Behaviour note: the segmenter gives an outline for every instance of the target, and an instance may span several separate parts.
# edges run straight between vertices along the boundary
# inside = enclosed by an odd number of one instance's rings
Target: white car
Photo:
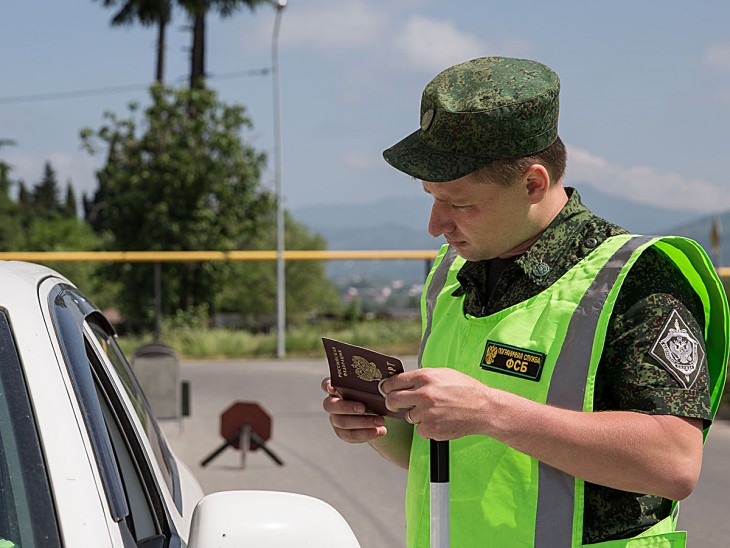
[[[292,493],[245,491],[216,493],[206,496],[188,468],[172,453],[106,318],[72,283],[49,268],[22,262],[0,262],[0,548],[60,547],[83,548],[119,547],[172,548],[328,546],[340,548],[360,546],[348,524],[336,510],[318,499]]]

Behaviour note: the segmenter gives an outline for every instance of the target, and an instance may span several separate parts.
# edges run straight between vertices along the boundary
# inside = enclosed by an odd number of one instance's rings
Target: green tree
[[[272,196],[259,188],[260,175],[266,157],[241,140],[239,131],[252,125],[243,107],[223,105],[212,90],[176,90],[156,85],[151,88],[152,105],[140,115],[138,107],[130,104],[130,118],[120,120],[112,113],[106,114],[106,124],[97,131],[82,130],[82,143],[92,154],[105,146],[107,150],[107,164],[97,172],[99,186],[90,209],[94,211],[98,230],[113,235],[113,249],[122,250],[235,250],[240,243],[255,240],[261,230],[260,219],[271,212],[274,204]],[[168,314],[206,304],[212,308],[224,267],[216,263],[173,263],[164,265],[163,312]],[[153,265],[126,265],[108,271],[108,276],[121,282],[122,309],[133,327],[149,327],[152,319]],[[197,112],[194,118],[187,113],[190,106]]]
[[[87,223],[74,217],[65,217],[58,215],[52,218],[35,218],[30,220],[29,227],[21,245],[22,250],[33,251],[94,251],[104,248],[102,237],[96,235]],[[99,275],[101,266],[92,262],[46,262],[44,264],[66,276],[79,287],[97,304],[102,307],[113,305],[116,299],[116,286],[106,280],[104,276]]]
[[[205,23],[207,14],[211,11],[217,12],[223,18],[232,16],[234,12],[243,6],[253,11],[261,4],[270,3],[270,0],[177,0],[188,14],[192,23],[192,37],[190,83],[190,88],[203,87],[206,74],[205,67],[205,38],[206,27]]]
[[[272,0],[177,0],[177,4],[184,9],[191,21],[192,39],[190,65],[190,88],[203,87],[206,75],[205,66],[206,18],[208,13],[214,11],[224,18],[232,16],[239,8],[245,7],[252,11],[261,4],[270,3]],[[131,25],[137,23],[147,26],[156,25],[158,29],[156,71],[156,83],[163,84],[164,74],[166,38],[166,30],[172,16],[173,6],[172,0],[93,0],[102,2],[104,7],[117,9],[111,20],[111,26]]]
[[[165,52],[166,44],[166,30],[171,18],[172,8],[171,0],[102,0],[104,7],[119,7],[111,20],[111,26],[119,26],[130,25],[138,22],[145,26],[156,25],[158,30],[156,69],[156,82],[160,83],[164,81]]]
[[[46,162],[44,168],[44,174],[42,178],[34,187],[32,192],[33,216],[35,218],[51,219],[61,212],[61,204],[59,198],[59,192],[56,174],[51,165],[50,162]]]
[[[263,330],[271,328],[276,324],[276,264],[272,261],[246,261],[231,265],[226,274],[226,278],[218,295],[218,310],[239,313],[247,327]],[[287,324],[294,325],[301,323],[311,315],[341,314],[343,310],[337,287],[326,275],[325,266],[321,261],[299,260],[285,263]],[[291,250],[326,250],[326,241],[319,235],[311,234],[305,226],[291,218],[287,212],[285,224],[285,248]],[[265,230],[256,241],[248,244],[258,250],[270,250],[276,248],[276,220],[273,214],[263,220]]]
[[[85,214],[93,218],[95,230],[109,238],[108,248],[120,250],[269,250],[276,247],[276,211],[273,196],[261,188],[260,176],[266,157],[241,140],[240,129],[252,127],[243,107],[223,105],[212,90],[176,90],[154,85],[151,90],[152,105],[142,113],[135,105],[130,106],[130,117],[123,120],[108,112],[105,125],[96,131],[88,129],[81,132],[84,145],[91,153],[106,150],[107,164],[97,172],[99,186],[93,198],[83,197]],[[168,318],[182,311],[193,314],[205,309],[211,312],[222,310],[242,313],[253,324],[260,325],[275,315],[276,291],[275,263],[267,262],[220,263],[212,262],[197,264],[163,263],[162,311]],[[327,277],[322,263],[317,261],[292,261],[287,264],[287,314],[290,322],[300,322],[306,314],[338,311],[340,304],[337,290]],[[105,271],[104,278],[120,285],[120,305],[130,328],[150,328],[153,320],[154,266],[145,264],[117,264]],[[320,236],[310,234],[305,227],[287,218],[286,249],[325,249],[325,242]],[[190,106],[197,114],[190,116]]]
[[[34,214],[33,199],[32,193],[28,189],[24,181],[18,181],[18,196],[17,201],[19,209],[19,213],[20,221],[23,233],[27,233],[30,224]]]
[[[58,192],[55,173],[50,163],[46,163],[42,180],[34,187],[34,191],[30,192],[22,181],[13,181],[9,176],[10,166],[0,159],[0,251],[75,251],[96,250],[103,247],[99,238],[87,223],[78,220],[76,216],[75,198],[70,181],[67,188],[66,203],[63,208],[58,200]],[[96,275],[98,266],[92,263],[63,262],[65,263],[47,263],[48,266],[62,273],[79,286],[101,306],[111,305],[116,300],[115,287]],[[13,201],[9,194],[10,189],[15,183],[19,187],[17,201]],[[69,206],[73,203],[73,213]],[[7,143],[0,142],[0,146]]]
[[[11,251],[16,249],[21,237],[22,231],[19,207],[12,199],[10,195],[10,191],[14,182],[10,177],[11,166],[0,159],[0,251]],[[0,145],[10,143],[6,142],[0,142]]]
[[[65,200],[61,209],[61,212],[64,217],[68,218],[77,219],[77,205],[75,193],[72,185],[70,180],[67,182],[66,195]]]

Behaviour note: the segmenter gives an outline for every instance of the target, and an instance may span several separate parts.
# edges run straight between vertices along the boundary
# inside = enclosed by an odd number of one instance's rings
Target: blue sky
[[[292,209],[313,205],[375,201],[382,198],[421,195],[420,185],[384,164],[382,150],[417,128],[420,94],[425,84],[439,71],[456,62],[487,55],[526,57],[544,62],[558,73],[562,81],[560,133],[569,150],[567,183],[578,181],[631,201],[705,214],[730,209],[730,174],[723,169],[730,156],[730,32],[730,4],[725,0],[697,2],[616,0],[601,2],[555,0],[551,2],[406,0],[291,0],[283,15],[280,38],[281,102],[285,207]],[[0,139],[13,139],[17,145],[0,149],[0,158],[13,165],[13,175],[31,185],[40,179],[45,160],[51,160],[63,185],[71,179],[80,194],[96,188],[94,173],[101,160],[80,150],[78,134],[82,127],[99,128],[105,109],[124,115],[129,101],[147,102],[144,86],[153,80],[156,30],[151,27],[110,28],[111,11],[90,0],[14,1],[0,3]],[[255,126],[243,137],[273,158],[272,80],[270,76],[226,76],[270,66],[274,9],[264,5],[252,14],[244,9],[225,21],[212,14],[208,20],[207,69],[223,101],[245,104]],[[185,18],[179,13],[169,30],[166,81],[185,81],[188,71],[189,34]],[[139,90],[69,99],[33,100],[39,95],[139,84]],[[266,170],[262,183],[273,187],[273,169]]]

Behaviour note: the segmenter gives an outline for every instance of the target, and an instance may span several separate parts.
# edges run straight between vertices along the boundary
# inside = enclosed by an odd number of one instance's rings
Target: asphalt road
[[[163,427],[173,449],[194,472],[207,493],[224,490],[245,489],[283,490],[307,494],[328,502],[347,519],[363,548],[397,548],[405,545],[403,501],[407,473],[387,463],[368,447],[340,442],[333,434],[321,406],[324,395],[319,388],[321,379],[328,374],[324,358],[315,360],[257,360],[183,361],[182,378],[191,381],[192,415],[180,421],[164,421]],[[730,521],[726,517],[730,504],[730,477],[727,457],[730,453],[730,422],[716,421],[706,446],[702,475],[695,491],[682,505],[680,526],[689,531],[690,546],[713,547],[727,546],[730,535]],[[223,442],[219,434],[220,414],[234,402],[256,402],[270,414],[273,420],[272,436],[266,446],[285,463],[280,467],[262,450],[248,453],[242,468],[241,452],[228,448],[203,468],[199,464]],[[415,367],[415,358],[403,360],[406,369]]]

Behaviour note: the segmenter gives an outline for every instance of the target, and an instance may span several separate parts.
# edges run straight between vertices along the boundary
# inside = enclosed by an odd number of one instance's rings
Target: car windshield
[[[35,422],[20,361],[6,311],[0,309],[0,548],[54,546],[60,546],[58,531],[47,473],[41,450]]]

